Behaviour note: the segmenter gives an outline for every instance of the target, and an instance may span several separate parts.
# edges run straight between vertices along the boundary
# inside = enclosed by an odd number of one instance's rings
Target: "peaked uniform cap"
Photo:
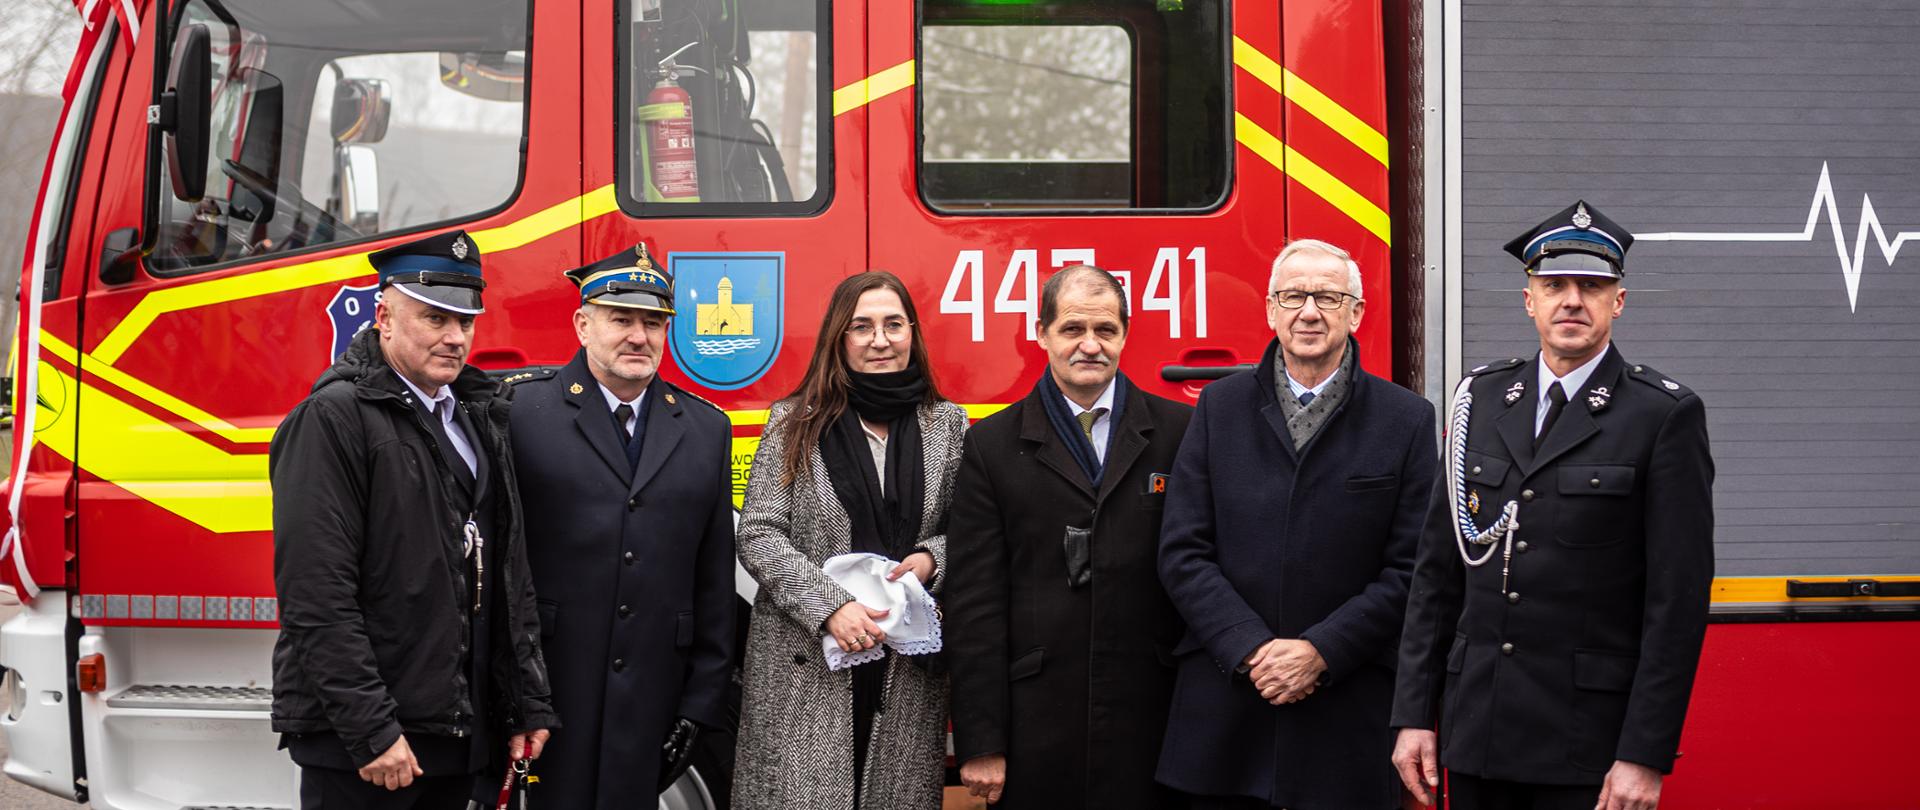
[[[1520,260],[1529,276],[1570,275],[1619,279],[1624,277],[1624,257],[1634,240],[1632,234],[1585,201],[1580,200],[1506,243],[1505,250]]]
[[[661,312],[670,315],[675,314],[673,280],[669,272],[655,264],[645,245],[641,243],[619,253],[588,265],[567,271],[565,275],[580,287],[582,305],[588,303]]]
[[[368,260],[378,272],[380,283],[437,308],[460,314],[477,315],[484,311],[481,294],[485,284],[482,274],[480,250],[462,229],[430,236],[384,249],[368,256]]]

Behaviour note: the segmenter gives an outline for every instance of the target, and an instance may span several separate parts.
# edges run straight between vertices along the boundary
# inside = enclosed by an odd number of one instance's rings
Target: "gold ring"
[[[858,638],[859,644],[865,645],[871,641],[871,636],[863,632]]]

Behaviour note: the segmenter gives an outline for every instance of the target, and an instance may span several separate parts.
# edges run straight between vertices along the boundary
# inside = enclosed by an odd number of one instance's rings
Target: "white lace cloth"
[[[883,643],[870,649],[849,653],[842,651],[837,641],[829,633],[821,640],[829,670],[836,671],[882,659],[889,647],[902,655],[921,655],[939,652],[942,648],[942,635],[934,600],[911,571],[893,582],[885,578],[899,563],[879,555],[868,553],[847,553],[828,558],[821,568],[827,576],[849,592],[860,604],[868,608],[889,610],[889,615],[875,622],[886,636]]]

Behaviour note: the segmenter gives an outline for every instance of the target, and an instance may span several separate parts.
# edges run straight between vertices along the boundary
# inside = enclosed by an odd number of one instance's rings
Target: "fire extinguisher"
[[[650,202],[700,202],[691,101],[691,96],[677,83],[678,71],[675,58],[698,43],[689,43],[659,62],[662,75],[636,113],[636,119],[647,127],[646,158],[643,162],[645,199]]]

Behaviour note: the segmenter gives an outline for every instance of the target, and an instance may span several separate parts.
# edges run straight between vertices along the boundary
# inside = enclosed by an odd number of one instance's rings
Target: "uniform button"
[[[1518,541],[1516,544],[1516,550],[1521,553],[1524,553],[1528,551],[1530,546],[1527,541]]]
[[[630,498],[627,504],[630,511],[639,509],[640,503],[639,499],[636,497],[634,498]]]
[[[1516,592],[1509,592],[1507,595],[1507,599],[1510,604],[1517,604],[1520,600],[1520,595]]]
[[[618,607],[617,612],[620,618],[627,618],[631,616],[632,612],[629,606],[623,604]]]
[[[1534,499],[1535,495],[1534,491],[1530,489],[1526,489],[1521,493],[1521,497],[1524,502],[1530,502]]]
[[[1595,488],[1599,488],[1601,485],[1601,479],[1597,478],[1590,479],[1590,487]]]
[[[807,660],[805,656],[800,654],[793,655],[793,660],[796,665],[803,665],[807,663]]]
[[[615,658],[611,664],[613,671],[620,672],[624,670],[625,665],[623,659]]]
[[[623,564],[632,565],[635,561],[635,556],[631,551],[623,552],[622,558]]]
[[[1503,643],[1501,646],[1501,651],[1503,655],[1511,656],[1514,652],[1514,645],[1511,643]]]
[[[1482,470],[1482,466],[1477,465],[1471,468],[1471,474],[1480,474]]]

